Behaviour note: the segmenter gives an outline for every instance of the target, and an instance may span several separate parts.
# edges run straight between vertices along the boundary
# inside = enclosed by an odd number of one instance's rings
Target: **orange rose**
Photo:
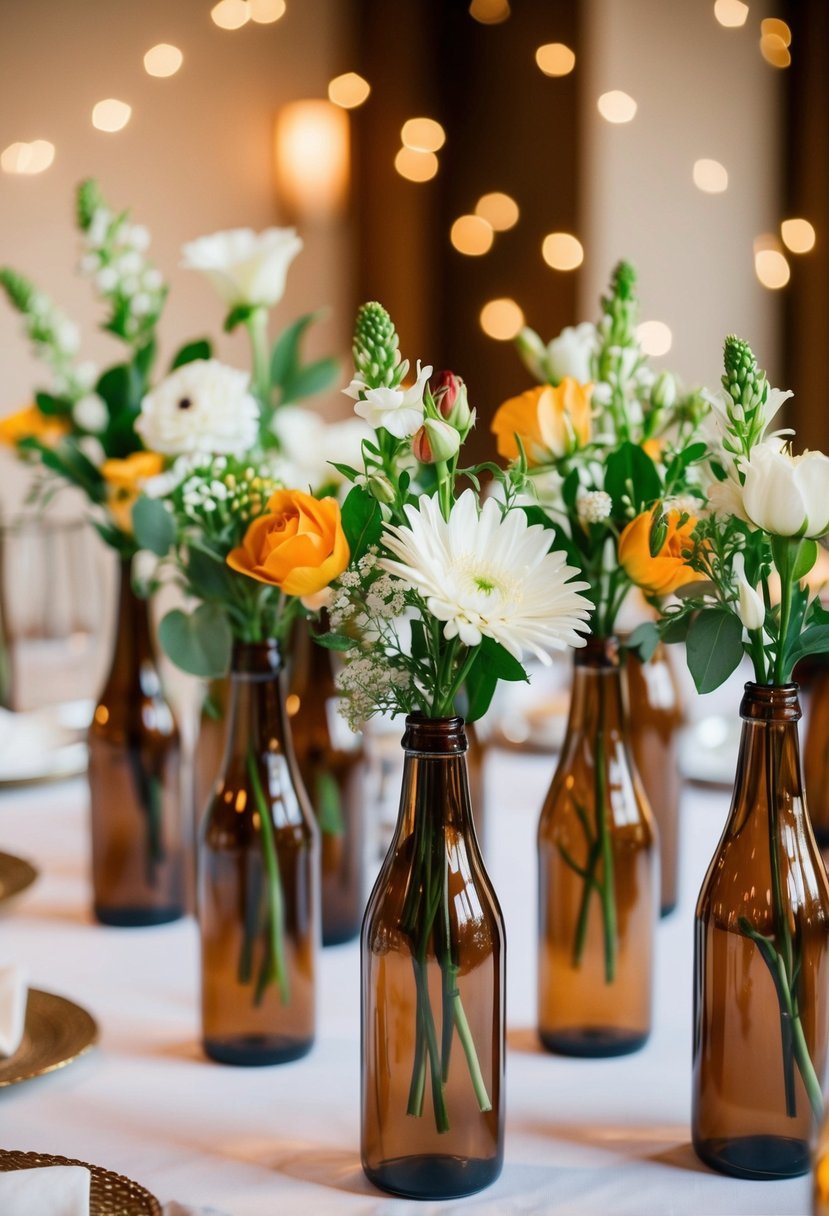
[[[661,461],[664,448],[664,440],[657,438],[651,438],[644,441],[641,446],[645,453],[657,464]]]
[[[687,560],[693,550],[692,533],[698,521],[690,516],[683,525],[678,526],[682,513],[675,509],[666,512],[667,534],[659,553],[654,557],[650,554],[650,537],[655,511],[647,511],[640,514],[627,525],[620,536],[618,548],[619,562],[632,582],[651,595],[666,595],[684,585],[705,577],[690,567]]]
[[[107,484],[107,505],[117,527],[128,534],[132,533],[132,508],[140,493],[143,483],[150,478],[161,473],[164,466],[164,457],[158,453],[146,451],[134,452],[124,459],[111,458],[106,460],[101,467],[101,473]]]
[[[36,438],[48,446],[52,446],[71,430],[68,421],[64,418],[43,414],[36,404],[32,404],[12,414],[0,419],[0,442],[14,446],[23,439]]]
[[[249,526],[241,546],[229,552],[227,562],[232,568],[261,582],[278,586],[286,594],[306,598],[322,590],[347,567],[350,556],[349,547],[342,528],[339,503],[332,497],[318,499],[299,490],[280,490],[273,494],[268,503],[267,513],[256,518]]]
[[[591,413],[590,400],[592,385],[582,384],[570,377],[565,377],[558,386],[545,385],[536,387],[504,402],[496,412],[491,428],[496,436],[499,455],[509,460],[517,458],[519,451],[515,436],[519,436],[530,466],[545,464],[569,454],[589,442],[591,435]]]

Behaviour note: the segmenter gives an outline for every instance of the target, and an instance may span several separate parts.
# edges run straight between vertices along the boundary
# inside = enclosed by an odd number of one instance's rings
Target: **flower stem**
[[[284,944],[284,902],[270,808],[266,800],[253,748],[249,746],[247,756],[247,767],[259,815],[263,854],[268,878],[269,938],[270,942],[271,964],[265,980],[273,979],[279,988],[282,1004],[288,1004],[290,1000],[290,982],[286,962]]]
[[[246,322],[251,344],[253,368],[253,382],[254,390],[265,412],[263,422],[267,425],[270,419],[271,401],[270,361],[267,336],[268,314],[266,308],[256,308],[249,316]]]
[[[781,686],[785,681],[785,658],[786,644],[791,615],[792,599],[792,586],[790,556],[790,548],[786,544],[785,551],[784,569],[779,569],[781,585],[781,598],[778,643],[775,670],[775,682]]]

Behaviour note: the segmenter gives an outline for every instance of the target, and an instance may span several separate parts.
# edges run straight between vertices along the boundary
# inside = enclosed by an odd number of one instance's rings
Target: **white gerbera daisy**
[[[247,373],[211,359],[191,362],[177,369],[143,399],[140,415],[134,427],[150,450],[171,455],[195,453],[240,455],[253,446],[258,436],[259,405],[248,390],[249,378]]]
[[[422,368],[418,360],[416,383],[408,389],[387,387],[369,388],[358,375],[343,392],[356,400],[354,412],[375,430],[383,428],[400,440],[415,434],[423,422],[424,414],[423,398],[426,386],[433,369],[430,365]]]
[[[417,507],[407,506],[408,527],[385,526],[384,544],[400,561],[382,559],[378,564],[424,597],[430,612],[445,624],[444,633],[447,638],[459,637],[468,647],[477,645],[488,635],[520,661],[527,650],[548,664],[550,650],[583,645],[591,604],[580,592],[590,584],[570,581],[581,572],[567,565],[565,553],[548,553],[549,535],[541,525],[529,525],[523,511],[513,510],[503,516],[497,500],[487,499],[479,514],[475,492],[466,489],[454,505],[448,522],[443,519],[436,498],[422,497]]]

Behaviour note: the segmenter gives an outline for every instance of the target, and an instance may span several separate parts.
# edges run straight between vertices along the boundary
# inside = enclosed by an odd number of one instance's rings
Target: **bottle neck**
[[[459,717],[430,719],[418,713],[407,717],[402,743],[405,754],[398,832],[404,838],[414,832],[418,823],[425,824],[436,830],[449,828],[464,834],[472,828],[472,822],[466,756],[468,745],[463,719]]]
[[[626,728],[626,709],[623,696],[622,672],[618,639],[614,637],[602,638],[590,636],[586,645],[574,651],[574,667],[571,700],[568,724],[568,735],[591,733],[600,729],[621,731]]]
[[[301,697],[310,697],[323,700],[336,694],[331,651],[314,641],[315,631],[310,620],[300,619],[295,624],[292,637],[289,675],[291,691]],[[328,630],[327,618],[323,612],[320,622],[320,633]]]
[[[131,583],[131,559],[122,559],[119,564],[119,589],[113,655],[106,688],[136,688],[146,695],[156,695],[160,692],[152,642],[149,614],[149,603],[135,594]]]
[[[739,709],[743,724],[731,812],[730,828],[737,831],[752,813],[771,818],[779,826],[790,816],[802,823],[806,821],[798,730],[801,713],[797,684],[775,687],[748,683]]]
[[[231,686],[226,759],[232,756],[246,756],[251,749],[257,755],[286,752],[287,729],[282,681],[282,661],[279,646],[274,640],[261,643],[234,642],[231,663],[230,682]]]

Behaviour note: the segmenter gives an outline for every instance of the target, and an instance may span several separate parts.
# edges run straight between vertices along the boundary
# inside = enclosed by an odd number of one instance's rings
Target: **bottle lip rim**
[[[417,712],[406,716],[404,732],[401,741],[401,747],[408,754],[441,756],[464,754],[468,748],[464,717],[457,715],[440,718],[431,718],[421,712]],[[414,742],[419,737],[423,742]]]
[[[744,721],[793,722],[800,720],[802,713],[799,700],[800,686],[795,682],[779,685],[758,684],[749,680],[744,685],[744,690],[740,705],[740,716]]]

